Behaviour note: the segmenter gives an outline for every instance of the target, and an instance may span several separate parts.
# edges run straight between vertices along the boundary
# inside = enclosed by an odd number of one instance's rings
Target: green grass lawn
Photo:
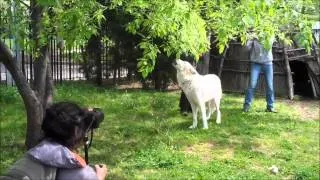
[[[264,113],[265,106],[264,97],[256,98],[252,111],[244,114],[241,110],[244,95],[236,94],[224,94],[221,107],[222,117],[222,125],[215,124],[215,113],[210,121],[208,130],[202,130],[202,124],[200,119],[197,129],[192,130],[188,129],[192,122],[191,114],[187,116],[180,115],[178,105],[181,91],[171,92],[161,92],[138,90],[121,90],[98,88],[89,84],[73,83],[56,86],[55,101],[70,100],[78,103],[83,106],[101,107],[105,114],[105,119],[95,133],[94,140],[90,153],[90,163],[97,163],[101,162],[107,164],[110,172],[108,179],[319,179],[319,120],[301,118],[298,111],[287,104],[279,101],[276,105],[278,113]],[[24,106],[15,88],[8,88],[0,85],[1,153],[0,175],[4,173],[13,163],[23,155],[26,120]],[[275,164],[281,171],[276,175],[271,174],[269,168]],[[320,106],[313,107],[317,110]]]

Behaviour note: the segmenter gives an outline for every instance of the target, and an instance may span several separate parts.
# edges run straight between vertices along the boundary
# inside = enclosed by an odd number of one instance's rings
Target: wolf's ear
[[[185,68],[185,73],[189,75],[193,75],[197,74],[196,70],[193,68],[187,67],[189,68]]]
[[[193,67],[192,69],[190,69],[192,75],[193,73],[193,75],[197,74],[197,72]]]

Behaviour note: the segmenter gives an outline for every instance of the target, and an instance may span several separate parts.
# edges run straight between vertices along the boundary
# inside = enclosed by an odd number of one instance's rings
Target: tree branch
[[[32,102],[37,101],[36,95],[35,94],[33,90],[32,90],[25,77],[17,62],[18,61],[15,61],[14,57],[11,51],[6,45],[3,41],[0,40],[0,62],[2,62],[6,68],[11,74],[14,80],[20,94],[25,104],[32,104]]]
[[[22,0],[18,0],[18,1],[29,9],[30,9],[30,6],[27,4]]]

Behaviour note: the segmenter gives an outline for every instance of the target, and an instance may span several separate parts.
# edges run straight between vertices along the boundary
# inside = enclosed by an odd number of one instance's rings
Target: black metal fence
[[[52,77],[55,82],[71,81],[78,80],[86,80],[91,79],[90,72],[95,71],[96,67],[92,63],[93,60],[86,59],[85,50],[82,46],[75,46],[68,49],[66,48],[59,48],[57,40],[53,39],[49,43],[49,62],[51,66]],[[119,81],[128,75],[128,68],[126,65],[125,59],[115,59],[109,56],[108,55],[108,48],[105,44],[102,49],[101,60],[102,80],[111,79],[115,82]],[[18,61],[21,66],[21,69],[25,76],[29,83],[34,79],[33,66],[33,58],[32,54],[28,51],[27,47],[20,47],[15,43],[13,39],[6,39],[2,41],[4,41],[12,51],[14,54],[15,60]],[[0,84],[13,85],[15,84],[9,72],[1,62],[0,64]]]

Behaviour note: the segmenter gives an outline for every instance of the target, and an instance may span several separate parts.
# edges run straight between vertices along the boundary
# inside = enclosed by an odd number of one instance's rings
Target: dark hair
[[[71,149],[75,148],[76,146],[80,144],[84,137],[87,129],[86,124],[84,120],[87,116],[86,110],[82,109],[76,104],[69,102],[60,102],[54,104],[47,109],[43,121],[42,125],[42,129],[44,132],[44,138],[49,138]]]

